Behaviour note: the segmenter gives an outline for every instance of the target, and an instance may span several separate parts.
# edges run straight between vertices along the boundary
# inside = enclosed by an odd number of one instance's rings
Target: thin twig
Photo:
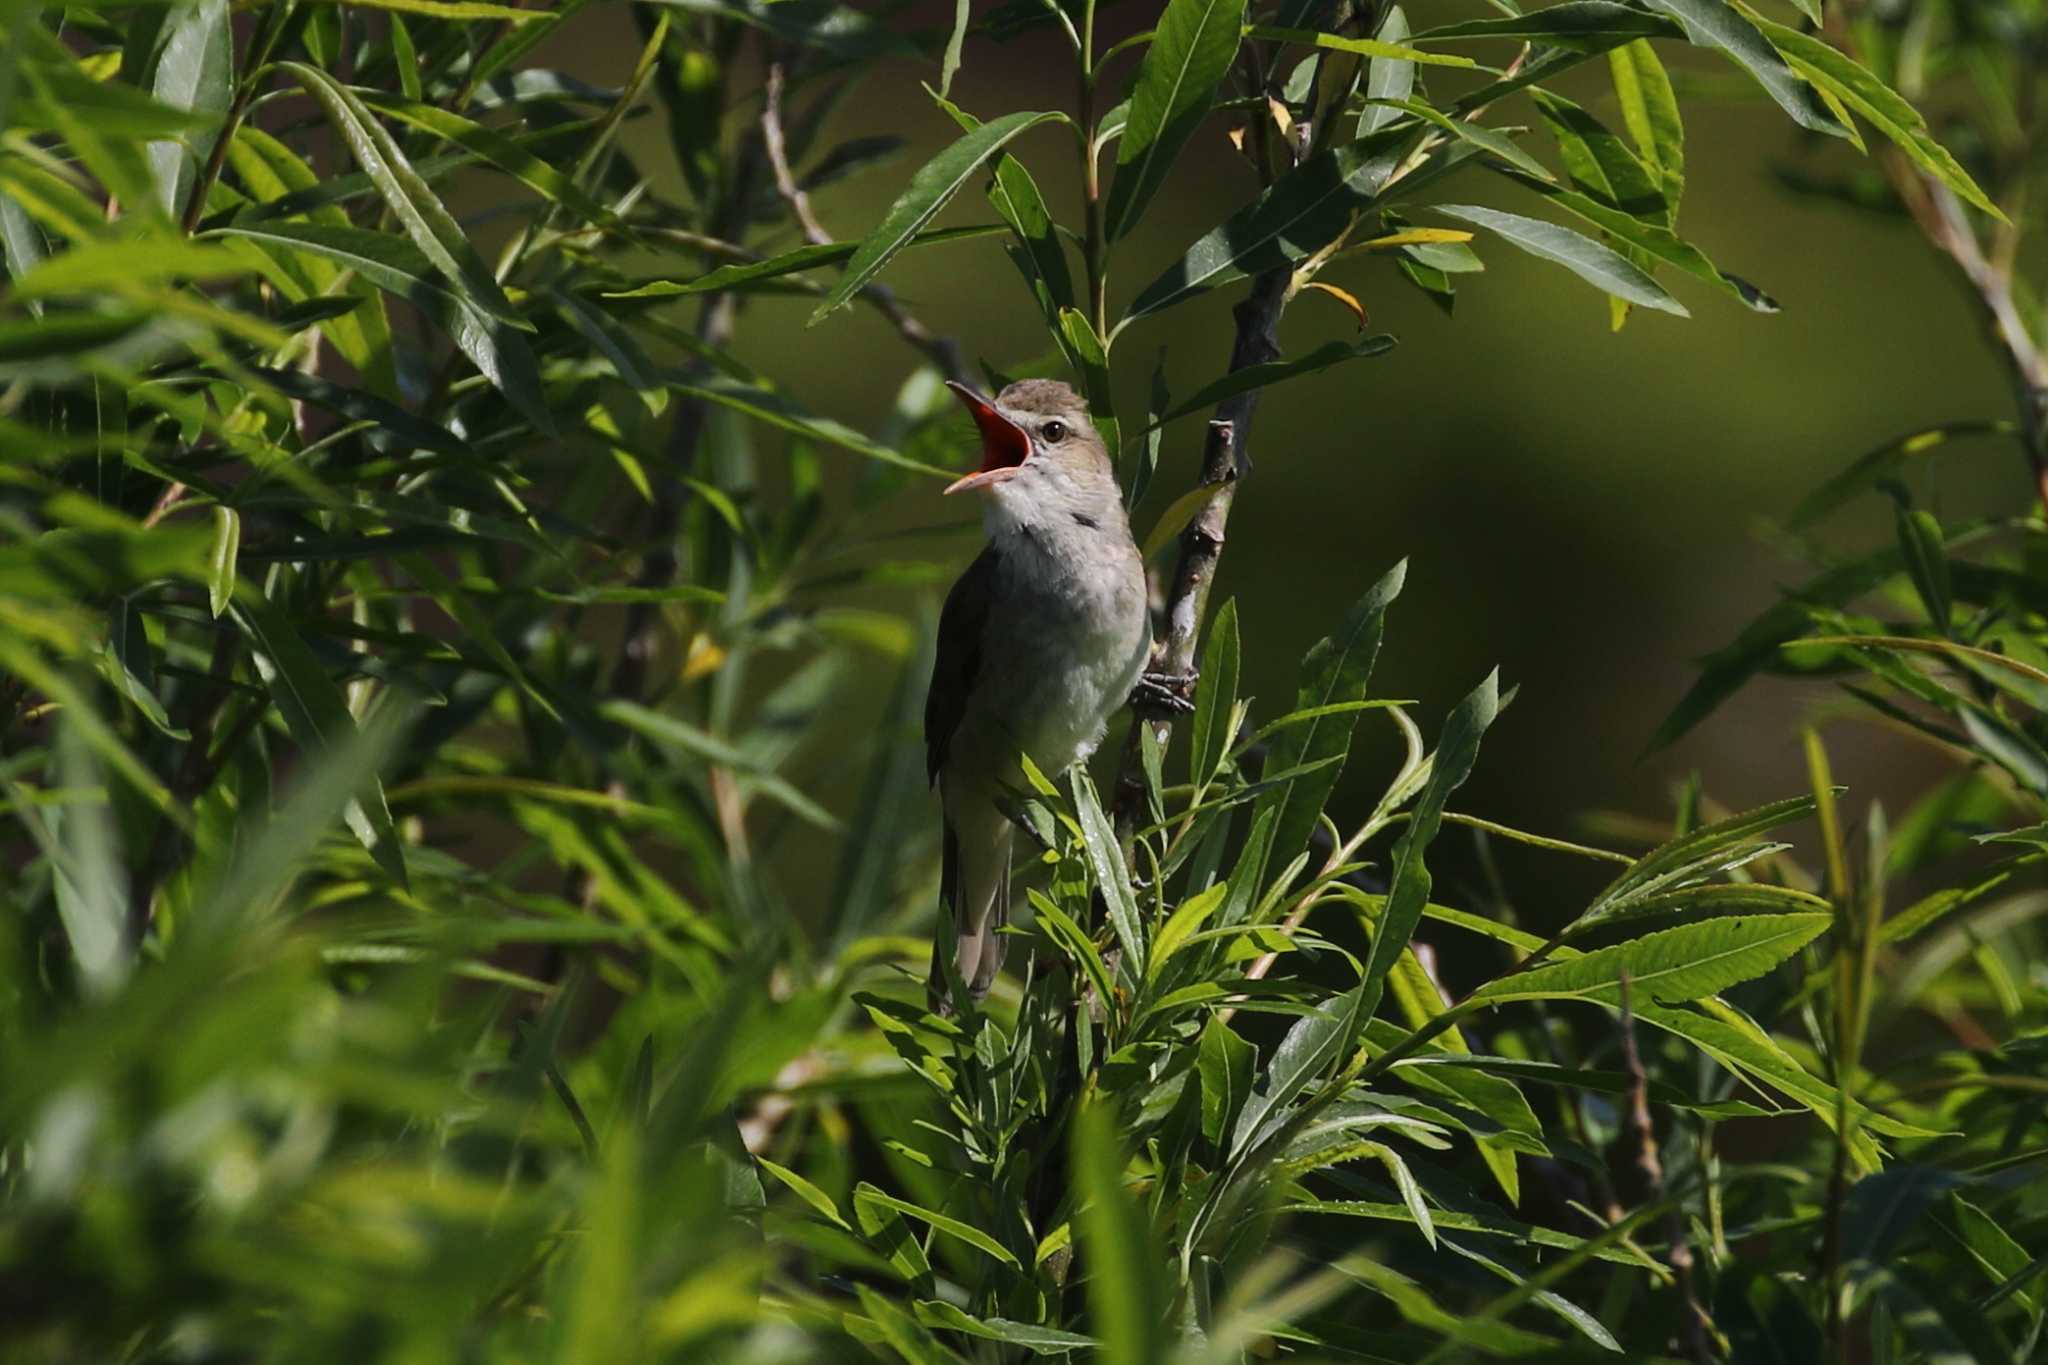
[[[760,124],[762,144],[778,193],[808,241],[815,245],[831,245],[835,240],[814,215],[808,196],[794,177],[788,161],[781,115],[781,101],[786,79],[782,62],[771,62],[767,73]],[[861,292],[879,309],[908,344],[925,353],[947,378],[963,383],[968,380],[956,342],[937,335],[904,308],[891,289],[879,284],[868,284]]]

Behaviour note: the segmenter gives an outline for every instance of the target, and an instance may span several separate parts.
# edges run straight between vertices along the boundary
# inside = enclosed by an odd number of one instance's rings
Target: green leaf
[[[850,1230],[830,1195],[802,1176],[764,1157],[755,1156],[754,1160],[758,1166],[776,1178],[834,1225]]]
[[[357,728],[342,691],[327,673],[292,623],[272,604],[252,593],[232,602],[233,615],[249,637],[258,670],[295,741],[315,758],[340,750],[358,740]],[[386,874],[402,886],[408,884],[404,854],[389,812],[381,779],[372,774],[344,811],[347,823]]]
[[[1902,502],[1895,509],[1896,530],[1903,562],[1933,626],[1945,635],[1950,629],[1953,602],[1950,577],[1942,529],[1938,520],[1925,510],[1908,506]]]
[[[1115,991],[1106,965],[1091,938],[1053,902],[1034,888],[1026,893],[1037,915],[1039,925],[1049,937],[1079,963],[1091,982],[1099,999],[1109,1001],[1114,999]]]
[[[1433,211],[1492,230],[1503,239],[1533,255],[1558,263],[1601,290],[1626,301],[1683,317],[1690,316],[1685,307],[1648,276],[1616,252],[1560,225],[1474,205],[1435,205]]]
[[[218,618],[233,599],[237,582],[240,539],[240,515],[234,508],[218,505],[213,509],[214,537],[208,557],[208,583],[209,605],[213,617]]]
[[[1257,199],[1191,245],[1177,263],[1139,292],[1117,329],[1204,292],[1264,270],[1297,261],[1328,244],[1352,224],[1355,214],[1370,206],[1420,134],[1389,128],[1355,144],[1319,153],[1279,179]]]
[[[614,226],[617,216],[588,195],[570,177],[527,150],[516,141],[450,111],[414,100],[371,92],[362,97],[367,106],[473,152],[542,195],[549,202],[561,205],[585,223]]]
[[[856,241],[802,246],[765,260],[729,264],[686,280],[656,280],[625,290],[604,292],[605,298],[669,297],[710,292],[745,292],[750,285],[850,259],[863,245]],[[944,229],[930,229],[917,233],[905,247],[987,237],[1005,231],[1002,224],[978,224]]]
[[[1270,1135],[1272,1125],[1286,1115],[1289,1106],[1324,1073],[1347,1059],[1362,1020],[1363,985],[1342,994],[1325,998],[1311,1006],[1286,1032],[1266,1067],[1264,1086],[1248,1097],[1232,1129],[1227,1151],[1234,1167],[1242,1166],[1256,1148]]]
[[[1096,791],[1084,768],[1077,766],[1073,773],[1074,802],[1090,871],[1107,904],[1110,920],[1123,951],[1123,971],[1135,980],[1146,960],[1144,925],[1133,894],[1119,839],[1101,807]]]
[[[463,301],[488,317],[518,330],[533,330],[505,294],[456,221],[358,96],[326,73],[303,63],[287,61],[278,66],[299,81],[318,101],[415,246],[454,287]]]
[[[1419,65],[1433,65],[1457,68],[1472,68],[1478,65],[1473,59],[1452,54],[1435,53],[1383,39],[1360,39],[1322,32],[1258,24],[1249,28],[1249,36],[1261,40],[1309,46],[1324,50],[1345,52],[1369,57],[1377,61],[1393,61]]]
[[[1367,71],[1365,89],[1368,106],[1359,115],[1357,135],[1363,138],[1386,127],[1398,117],[1396,110],[1385,106],[1406,101],[1413,95],[1416,78],[1416,63],[1390,56],[1372,58]],[[1405,12],[1397,5],[1390,7],[1375,37],[1380,42],[1397,47],[1403,46],[1410,32]]]
[[[2003,223],[2006,217],[1947,150],[1932,136],[1918,110],[1853,59],[1817,37],[1757,17],[1756,25],[1798,74],[1860,114],[1904,152],[1922,170],[1976,208]]]
[[[916,56],[916,49],[877,18],[834,0],[655,0],[659,3],[685,12],[743,22],[781,41],[812,47],[832,57],[851,60],[893,55]]]
[[[1952,439],[1980,436],[2008,437],[2016,430],[2010,422],[1997,419],[1975,419],[1944,423],[1911,431],[1873,448],[1804,499],[1788,516],[1788,530],[1802,530],[1849,502],[1856,495],[1897,473],[1911,458],[1928,455]]]
[[[554,20],[557,16],[549,11],[520,9],[516,6],[487,3],[483,0],[320,0],[321,3],[346,3],[358,7],[383,10],[451,22],[488,21],[520,25]]]
[[[1179,496],[1162,514],[1147,535],[1140,552],[1142,559],[1148,562],[1165,550],[1229,484],[1225,483],[1199,484]]]
[[[1236,706],[1239,682],[1240,654],[1237,608],[1232,597],[1212,617],[1200,664],[1201,682],[1195,698],[1195,712],[1191,722],[1190,775],[1198,789],[1208,783],[1216,773],[1230,739],[1229,720]]]
[[[1201,1088],[1203,1135],[1220,1149],[1252,1089],[1258,1050],[1241,1038],[1219,1017],[1212,1013],[1203,1029],[1198,1050],[1198,1070]]]
[[[178,9],[168,25],[168,35],[154,75],[153,94],[167,106],[190,111],[216,127],[230,105],[234,55],[227,0],[192,0]],[[147,150],[159,197],[166,215],[175,218],[182,213],[199,164],[211,151],[215,133],[193,134],[189,142],[159,141],[150,143]]]
[[[309,252],[341,264],[390,293],[414,301],[435,318],[489,382],[545,430],[552,425],[541,402],[542,386],[535,360],[523,337],[509,326],[475,311],[461,295],[434,278],[431,262],[407,240],[390,234],[353,228],[293,222],[227,225],[207,235],[246,239],[268,248]]]
[[[1266,768],[1275,774],[1320,761],[1323,766],[1267,791],[1258,799],[1254,820],[1271,811],[1276,822],[1267,856],[1283,865],[1306,847],[1348,753],[1356,717],[1348,713],[1328,713],[1318,719],[1286,729],[1274,739]],[[1386,609],[1399,594],[1405,581],[1405,560],[1386,573],[1351,609],[1337,631],[1319,643],[1302,660],[1295,710],[1307,710],[1358,701],[1365,697],[1383,633]],[[1252,875],[1254,886],[1265,887],[1264,859]],[[1237,885],[1246,874],[1242,868],[1230,880]]]
[[[1949,1210],[1956,1236],[1969,1257],[1995,1289],[2028,1269],[2030,1258],[2025,1248],[1983,1210],[1956,1193],[1949,1195]],[[2016,1296],[2024,1311],[2031,1316],[2036,1310],[2032,1296],[2016,1290]]]
[[[836,421],[811,414],[785,396],[767,388],[740,383],[719,375],[688,381],[670,380],[670,389],[677,394],[700,399],[736,410],[774,426],[868,458],[950,481],[954,475],[945,470],[917,461]]]
[[[1116,417],[1108,357],[1102,341],[1086,318],[1077,310],[1069,308],[1062,311],[1058,319],[1065,350],[1076,366],[1095,426],[1102,439],[1113,469],[1121,461],[1120,425]]]
[[[1423,101],[1405,98],[1395,103],[1394,110],[1405,111],[1456,137],[1513,165],[1540,181],[1548,183],[1553,179],[1545,166],[1517,144],[1509,134],[1466,119],[1452,119]]]
[[[1153,940],[1145,974],[1148,981],[1156,980],[1169,960],[1223,903],[1228,889],[1225,883],[1216,883],[1186,898],[1166,920]]]
[[[1569,0],[1563,3],[1500,19],[1468,21],[1434,28],[1414,36],[1416,42],[1474,39],[1528,39],[1581,52],[1600,52],[1636,38],[1681,36],[1682,31],[1671,22],[1614,0]]]
[[[1720,856],[1753,842],[1759,834],[1805,818],[1815,812],[1816,798],[1810,795],[1780,800],[1719,820],[1677,837],[1638,858],[1595,897],[1575,922],[1590,923],[1653,892],[1668,889],[1681,877],[1707,875],[1698,871]]]
[[[666,409],[669,397],[662,374],[630,330],[609,313],[568,290],[550,287],[547,291],[561,314],[590,346],[593,352],[608,361],[619,380],[634,390],[651,415],[658,415]]]
[[[1104,210],[1107,239],[1113,243],[1135,227],[1179,154],[1211,109],[1215,89],[1228,73],[1240,44],[1246,0],[1168,0],[1139,68],[1130,101],[1130,112],[1118,147],[1116,175]]]
[[[130,910],[124,859],[111,801],[86,799],[49,809],[41,822],[17,801],[15,809],[52,863],[54,897],[59,918],[88,995],[100,999],[118,990],[135,963],[129,940]],[[103,775],[91,753],[91,745],[75,724],[63,723],[59,728],[57,773],[64,786],[82,794],[103,787]]]
[[[1101,1358],[1123,1365],[1160,1365],[1171,1340],[1166,1320],[1172,1297],[1166,1278],[1167,1259],[1155,1245],[1142,1210],[1124,1187],[1123,1162],[1113,1110],[1103,1102],[1084,1104],[1073,1123],[1073,1168],[1079,1205],[1075,1218],[1089,1269],[1086,1282],[1091,1328],[1102,1344]]]
[[[1595,224],[1638,253],[1638,260],[1652,259],[1672,264],[1759,312],[1774,313],[1780,310],[1776,300],[1742,278],[1720,271],[1698,248],[1676,236],[1667,226],[1635,217],[1583,193],[1510,175],[1516,181],[1577,216]]]
[[[1430,766],[1429,778],[1390,857],[1389,890],[1385,905],[1373,928],[1372,949],[1361,983],[1362,1012],[1368,1019],[1376,1013],[1386,980],[1406,950],[1428,902],[1433,880],[1425,861],[1425,851],[1437,832],[1448,797],[1467,779],[1476,761],[1481,737],[1499,712],[1497,673],[1490,673],[1458,706],[1446,721]]]
[[[1245,366],[1215,379],[1175,406],[1158,419],[1163,424],[1193,412],[1210,408],[1229,397],[1267,387],[1302,375],[1315,373],[1350,359],[1381,355],[1394,348],[1397,338],[1383,333],[1350,341],[1330,341],[1300,357]]]
[[[918,1320],[928,1326],[956,1331],[979,1338],[1028,1348],[1039,1355],[1064,1355],[1071,1350],[1095,1348],[1099,1343],[1090,1337],[1050,1327],[998,1318],[975,1318],[943,1300],[919,1300],[912,1306]]]
[[[1469,1003],[1499,1003],[1511,1000],[1554,998],[1619,1004],[1619,978],[1625,971],[1635,993],[1667,1004],[1699,999],[1764,974],[1831,927],[1831,915],[1823,913],[1793,913],[1757,918],[1711,919],[1689,924],[1496,979],[1468,996]]]
[[[935,1289],[930,1263],[922,1246],[910,1230],[901,1213],[892,1203],[862,1197],[861,1191],[875,1189],[864,1182],[856,1191],[854,1201],[857,1222],[863,1235],[889,1262],[903,1280],[921,1294],[930,1295]]]
[[[968,1224],[889,1195],[871,1183],[861,1182],[854,1190],[853,1199],[856,1210],[861,1211],[874,1207],[892,1210],[925,1223],[935,1230],[972,1246],[1013,1269],[1022,1268],[1015,1255],[993,1238]],[[863,1214],[862,1220],[864,1227],[868,1220]]]
[[[843,306],[935,217],[975,172],[1002,147],[1029,128],[1064,116],[1054,112],[1019,111],[982,124],[931,159],[917,172],[876,229],[862,241],[837,284],[809,318],[812,326]]]
[[[1675,220],[1672,208],[1663,193],[1661,182],[1627,145],[1581,106],[1551,92],[1536,88],[1529,93],[1556,143],[1572,184],[1585,194],[1631,218],[1668,226]]]
[[[1807,87],[1758,28],[1724,0],[1644,0],[1650,9],[1678,20],[1692,44],[1720,50],[1750,74],[1795,123],[1810,130],[1834,136],[1847,136],[1847,130],[1832,117],[1817,109]]]
[[[1648,40],[1639,39],[1611,50],[1608,54],[1611,78],[1626,128],[1635,143],[1639,158],[1660,178],[1665,199],[1675,208],[1681,197],[1685,168],[1682,118],[1669,78]]]

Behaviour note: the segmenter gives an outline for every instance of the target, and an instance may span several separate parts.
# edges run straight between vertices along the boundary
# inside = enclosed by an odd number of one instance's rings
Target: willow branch
[[[815,216],[807,194],[795,178],[788,160],[781,111],[785,74],[782,62],[773,62],[768,68],[760,124],[762,144],[778,193],[808,242],[817,245],[832,245],[835,240]],[[879,284],[869,284],[860,291],[887,319],[908,344],[925,353],[946,378],[961,382],[969,380],[955,341],[936,335],[904,307],[890,288]]]

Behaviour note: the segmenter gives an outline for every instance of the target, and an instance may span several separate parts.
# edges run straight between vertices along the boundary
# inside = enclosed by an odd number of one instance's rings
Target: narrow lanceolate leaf
[[[1746,70],[1794,121],[1804,127],[1833,136],[1847,136],[1847,129],[1817,106],[1809,90],[1757,27],[1723,0],[1645,0],[1650,10],[1676,18],[1694,45],[1719,49]]]
[[[1081,825],[1088,865],[1108,906],[1111,922],[1123,952],[1123,970],[1135,979],[1146,961],[1143,925],[1115,831],[1101,807],[1092,783],[1078,767],[1073,780],[1076,811]]]
[[[1020,259],[1047,321],[1055,326],[1063,310],[1075,308],[1076,296],[1065,248],[1034,179],[1016,157],[1005,152],[997,159],[994,179],[988,190],[990,201],[1014,234]]]
[[[1358,136],[1364,137],[1387,126],[1398,117],[1398,113],[1384,105],[1408,100],[1414,92],[1416,68],[1413,62],[1393,57],[1374,57],[1369,64],[1365,84],[1368,107],[1359,115]],[[1398,5],[1389,9],[1376,37],[1381,42],[1400,47],[1410,32],[1405,13]]]
[[[415,100],[374,93],[364,99],[373,108],[477,154],[588,224],[615,224],[617,216],[586,194],[571,178],[512,139],[447,110]]]
[[[651,281],[630,289],[605,292],[604,298],[668,297],[710,292],[739,292],[785,276],[849,260],[862,246],[859,242],[837,242],[800,247],[765,260],[741,262],[723,266],[689,279]],[[960,227],[928,230],[917,234],[906,246],[916,246],[996,235],[1005,229],[1001,224],[977,224]]]
[[[356,94],[319,69],[298,62],[283,62],[279,67],[294,76],[318,101],[413,243],[453,285],[466,303],[491,318],[512,327],[531,331],[450,213]]]
[[[1642,271],[1614,251],[1570,229],[1541,220],[1472,205],[1438,205],[1434,211],[1490,229],[1505,240],[1531,254],[1555,262],[1609,294],[1629,302],[1684,317],[1690,315],[1684,306]]]
[[[1077,369],[1092,418],[1114,469],[1119,466],[1121,454],[1120,425],[1115,414],[1108,356],[1104,343],[1088,320],[1078,309],[1063,309],[1058,319],[1063,348]]]
[[[1508,133],[1465,119],[1452,119],[1424,101],[1404,98],[1389,113],[1406,112],[1422,119],[1435,127],[1498,157],[1540,181],[1548,183],[1553,179],[1548,169],[1532,155],[1519,146]]]
[[[1699,828],[1671,840],[1639,858],[1596,896],[1577,922],[1592,922],[1614,909],[1673,885],[1673,877],[1721,854],[1739,849],[1766,832],[1812,815],[1817,799],[1809,795],[1769,803]]]
[[[233,61],[232,39],[227,0],[195,0],[174,15],[154,79],[154,94],[163,104],[217,121],[230,103]],[[176,218],[195,179],[197,162],[209,154],[215,137],[211,132],[192,135],[189,146],[173,140],[149,143],[148,155],[159,196],[166,214]]]
[[[919,1322],[932,1327],[947,1329],[983,1339],[1031,1348],[1034,1356],[1065,1356],[1069,1351],[1095,1349],[1099,1344],[1093,1338],[1055,1328],[1000,1318],[975,1318],[953,1305],[940,1300],[917,1300],[912,1307]],[[961,0],[962,12],[966,10],[966,0]]]
[[[1079,1206],[1075,1215],[1082,1249],[1090,1268],[1086,1285],[1092,1332],[1102,1343],[1101,1359],[1125,1365],[1154,1365],[1165,1358],[1170,1336],[1166,1319],[1173,1295],[1167,1281],[1168,1259],[1154,1243],[1143,1210],[1123,1185],[1124,1158],[1110,1106],[1102,1102],[1083,1106],[1074,1125],[1072,1164]]]
[[[1896,144],[1920,168],[1976,208],[2004,222],[2005,216],[1954,158],[1931,134],[1917,109],[1853,59],[1822,40],[1789,27],[1758,19],[1756,24],[1797,73],[1821,89],[1830,92]]]
[[[208,557],[208,588],[210,611],[217,619],[232,601],[237,580],[240,532],[240,515],[234,508],[217,505],[214,509],[214,536]]]
[[[1256,803],[1254,820],[1270,812],[1275,821],[1271,845],[1252,877],[1261,886],[1267,859],[1276,859],[1281,867],[1305,849],[1349,751],[1356,713],[1334,712],[1282,731],[1274,740],[1265,769],[1270,773],[1287,772],[1315,762],[1324,765],[1269,790]],[[1302,660],[1295,710],[1302,711],[1360,701],[1365,697],[1382,637],[1386,610],[1403,588],[1406,561],[1397,564],[1356,603],[1333,634],[1316,645]],[[1233,881],[1243,880],[1243,868]]]
[[[1377,1009],[1387,979],[1408,946],[1428,902],[1433,881],[1425,860],[1426,849],[1437,833],[1448,797],[1467,779],[1476,761],[1481,737],[1499,712],[1498,674],[1491,674],[1458,705],[1446,722],[1431,764],[1430,776],[1391,855],[1389,893],[1373,931],[1372,950],[1360,988],[1363,994],[1362,1013],[1369,1019]]]
[[[1180,152],[1210,111],[1215,90],[1235,60],[1243,27],[1245,0],[1169,0],[1142,61],[1130,101],[1130,111],[1118,149],[1117,170],[1104,213],[1107,236],[1113,242],[1136,225]]]
[[[325,670],[293,624],[276,607],[252,594],[233,603],[234,615],[249,637],[258,669],[295,741],[311,754],[324,754],[356,741],[358,732],[342,691]],[[380,779],[373,775],[347,807],[345,820],[384,871],[403,886],[406,880],[404,859]]]
[[[522,24],[553,20],[556,16],[548,11],[523,9],[516,6],[488,3],[484,0],[347,0],[350,4],[360,7],[410,14],[447,21],[484,21]]]
[[[1731,296],[1756,311],[1766,313],[1780,311],[1776,300],[1752,283],[1718,269],[1698,248],[1678,237],[1669,227],[1632,215],[1583,193],[1509,174],[1511,178],[1582,219],[1602,228],[1618,241],[1636,250],[1644,258],[1669,264]]]
[[[951,479],[954,474],[911,458],[836,421],[811,414],[786,396],[768,388],[740,383],[719,375],[696,382],[670,381],[671,390],[681,396],[696,398],[736,410],[771,425],[863,456],[936,477]]]
[[[1255,24],[1249,31],[1249,36],[1263,40],[1310,46],[1324,50],[1345,52],[1381,60],[1396,61],[1411,64],[1469,68],[1479,65],[1472,59],[1454,54],[1432,52],[1384,39],[1362,39],[1321,32]]]
[[[933,158],[914,175],[907,189],[893,204],[879,227],[861,242],[838,283],[810,317],[812,325],[843,306],[864,286],[943,209],[959,190],[985,162],[1011,140],[1035,125],[1065,117],[1055,112],[1019,111],[981,124]]]
[[[872,1184],[863,1182],[854,1190],[853,1199],[857,1210],[870,1206],[890,1209],[924,1223],[938,1231],[967,1244],[1012,1268],[1020,1267],[1015,1255],[993,1238],[968,1224],[889,1195]]]
[[[1497,979],[1468,996],[1468,1003],[1499,1003],[1511,1000],[1553,998],[1619,1004],[1621,974],[1627,973],[1633,991],[1665,1004],[1701,999],[1766,973],[1830,927],[1833,917],[1826,913],[1794,913],[1756,918],[1711,919],[1685,925]]]
[[[1213,777],[1229,742],[1229,719],[1237,700],[1240,660],[1238,617],[1234,598],[1227,600],[1212,618],[1201,661],[1201,684],[1197,691],[1195,713],[1191,722],[1190,777],[1198,789]]]
[[[1535,39],[1554,47],[1597,53],[1636,38],[1680,36],[1681,30],[1670,21],[1614,0],[1568,0],[1564,3],[1505,18],[1469,21],[1436,27],[1415,35],[1414,42],[1502,38]]]
[[[1285,1116],[1290,1105],[1320,1077],[1347,1056],[1359,1033],[1363,987],[1356,987],[1341,995],[1324,999],[1289,1028],[1265,1069],[1265,1086],[1247,1098],[1234,1126],[1226,1152],[1236,1166],[1269,1134],[1269,1125]]]
[[[1609,51],[1610,72],[1625,126],[1636,145],[1638,157],[1661,179],[1666,200],[1675,208],[1681,197],[1684,175],[1683,123],[1671,83],[1651,44],[1643,38]]]
[[[1209,409],[1225,399],[1307,374],[1315,373],[1350,359],[1380,355],[1392,349],[1397,342],[1394,336],[1382,334],[1362,338],[1351,342],[1331,341],[1297,358],[1246,366],[1212,381],[1172,408],[1158,420],[1164,423],[1196,411]]]
[[[1326,245],[1351,226],[1355,214],[1371,204],[1421,134],[1387,128],[1356,144],[1319,153],[1274,183],[1260,198],[1193,243],[1176,264],[1140,291],[1118,328],[1204,292],[1267,269],[1297,261]]]

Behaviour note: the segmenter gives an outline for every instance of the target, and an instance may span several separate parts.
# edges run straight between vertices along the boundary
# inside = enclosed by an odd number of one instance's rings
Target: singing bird
[[[952,919],[953,964],[973,1000],[986,996],[1005,957],[1013,825],[1001,806],[1004,789],[1021,786],[1020,752],[1053,777],[1094,752],[1111,714],[1129,700],[1163,711],[1185,711],[1191,679],[1145,673],[1151,645],[1146,579],[1109,456],[1081,398],[1066,384],[1045,379],[1010,383],[992,402],[957,382],[950,386],[968,408],[982,436],[981,467],[944,490],[982,496],[988,544],[951,589],[943,607],[925,718],[928,776],[939,790],[943,812],[942,897]],[[935,1010],[948,1004],[945,960],[948,936],[942,926],[934,947],[929,988]]]

